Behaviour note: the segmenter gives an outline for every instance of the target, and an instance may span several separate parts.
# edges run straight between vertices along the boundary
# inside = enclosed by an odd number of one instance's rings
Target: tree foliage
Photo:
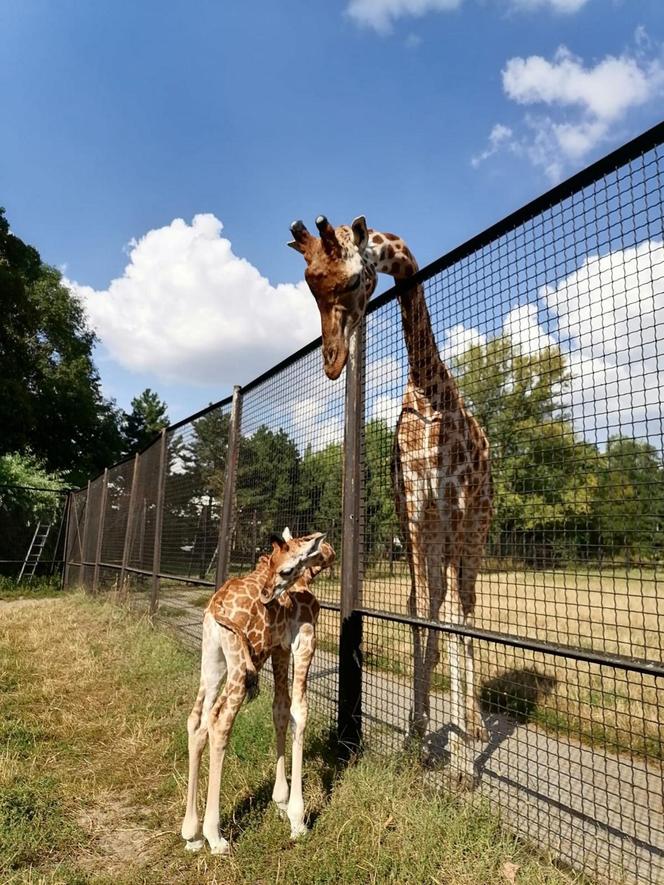
[[[131,411],[125,415],[123,424],[124,446],[126,454],[132,454],[145,448],[163,428],[167,427],[169,423],[166,404],[151,388],[146,388],[142,393],[132,399],[131,404]]]
[[[122,447],[119,410],[101,395],[99,376],[91,358],[95,335],[87,328],[82,304],[63,283],[60,271],[43,263],[38,252],[11,233],[4,211],[0,208],[0,309],[2,316],[0,327],[0,455],[31,449],[49,471],[61,471],[73,482],[79,482],[119,457]]]

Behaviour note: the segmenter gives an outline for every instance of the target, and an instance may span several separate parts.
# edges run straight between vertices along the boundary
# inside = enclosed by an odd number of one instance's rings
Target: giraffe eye
[[[281,576],[286,578],[290,576],[294,572],[295,568],[296,567],[292,567],[290,568],[281,570],[280,573]]]

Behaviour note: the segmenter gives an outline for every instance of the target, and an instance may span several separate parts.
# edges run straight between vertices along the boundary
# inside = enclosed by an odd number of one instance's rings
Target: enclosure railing
[[[320,363],[318,339],[227,398],[168,428],[145,451],[109,468],[71,496],[66,541],[66,582],[99,593],[113,586],[198,640],[206,595],[229,575],[252,567],[270,532],[325,530],[340,556],[340,566],[316,579],[322,607],[311,690],[319,709],[333,720],[343,748],[399,749],[413,738],[413,707],[427,653],[432,667],[422,740],[432,771],[444,778],[464,730],[459,697],[474,681],[486,732],[466,740],[477,789],[515,831],[600,882],[664,882],[663,701],[664,411],[660,390],[664,379],[664,124],[660,124],[371,301],[364,324],[353,333],[345,385],[326,380]],[[424,557],[427,588],[436,592],[426,608],[414,604],[411,592],[412,532],[397,516],[392,474],[393,446],[410,365],[419,345],[405,346],[399,305],[423,285],[434,335],[467,405],[488,436],[493,477],[493,515],[481,563],[466,562],[455,574],[439,565],[450,553],[450,512],[439,508],[454,449],[434,421],[424,437],[439,454],[422,487],[408,493],[429,502],[428,519],[438,520]],[[463,606],[455,608],[451,585],[457,580],[465,595]],[[429,649],[416,665],[416,644]],[[471,433],[459,417],[454,433]]]

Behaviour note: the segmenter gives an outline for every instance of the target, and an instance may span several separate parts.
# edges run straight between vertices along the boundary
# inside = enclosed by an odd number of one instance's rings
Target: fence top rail
[[[491,243],[552,207],[561,203],[575,194],[658,146],[664,142],[664,120],[609,154],[565,180],[438,258],[407,279],[400,282],[370,301],[367,310],[368,315],[411,289],[413,285],[421,283]]]
[[[367,316],[410,290],[412,286],[421,283],[556,205],[651,150],[664,143],[664,120],[516,210],[422,268],[414,275],[390,288],[371,300],[367,309]],[[314,351],[321,346],[322,338],[318,337],[241,387],[239,392],[244,395]],[[229,406],[232,402],[232,394],[165,428],[166,432],[172,432],[218,408]],[[108,468],[113,469],[134,458],[136,453],[131,453]],[[159,440],[160,433],[137,453],[142,454]],[[97,478],[103,474],[102,470],[93,479]]]

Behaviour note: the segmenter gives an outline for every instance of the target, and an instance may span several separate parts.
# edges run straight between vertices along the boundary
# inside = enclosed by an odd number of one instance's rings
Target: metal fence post
[[[121,593],[123,590],[127,567],[129,563],[129,559],[133,537],[134,520],[135,514],[137,491],[137,481],[140,455],[137,453],[134,459],[126,525],[122,559],[118,588]]]
[[[81,568],[80,575],[81,583],[87,592],[87,566],[85,565],[86,559],[87,541],[89,530],[90,518],[89,520],[90,501],[91,481],[88,480],[87,485],[86,500],[85,504],[83,528],[83,535],[81,543]]]
[[[102,486],[100,501],[100,507],[98,527],[95,549],[95,559],[92,590],[93,595],[97,593],[98,587],[100,563],[103,539],[108,480],[108,468],[106,468],[103,475]]]
[[[167,429],[162,429],[160,438],[159,465],[155,522],[155,528],[153,552],[152,587],[150,606],[150,613],[153,614],[156,610],[158,602],[160,589],[161,553],[165,483],[167,467]]]
[[[221,586],[227,578],[230,564],[231,540],[237,468],[241,430],[242,400],[242,394],[240,386],[236,385],[233,390],[233,396],[229,426],[229,433],[224,482],[222,508],[219,533],[216,578],[217,587]]]
[[[362,743],[362,617],[356,610],[360,605],[362,561],[361,537],[362,443],[364,416],[364,320],[352,333],[346,371],[343,483],[342,518],[341,615],[339,648],[338,740],[342,757],[348,758],[360,751]]]
[[[74,492],[70,490],[67,495],[67,500],[65,506],[66,517],[63,553],[63,572],[62,576],[61,589],[68,588],[69,577],[70,557],[69,542],[71,531],[71,518],[73,512],[75,518],[74,499]]]

